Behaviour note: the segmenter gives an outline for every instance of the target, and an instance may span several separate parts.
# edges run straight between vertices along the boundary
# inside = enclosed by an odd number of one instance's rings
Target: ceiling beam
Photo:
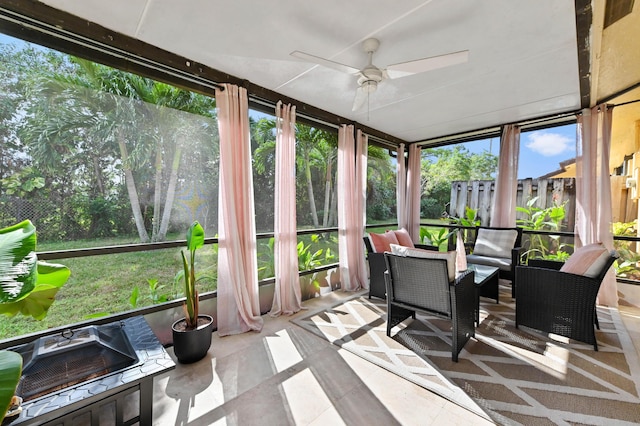
[[[591,52],[592,48],[591,35],[591,30],[593,22],[593,13],[591,0],[575,0],[577,48],[581,104],[581,108],[587,108],[591,107],[591,87],[592,83],[591,66]]]

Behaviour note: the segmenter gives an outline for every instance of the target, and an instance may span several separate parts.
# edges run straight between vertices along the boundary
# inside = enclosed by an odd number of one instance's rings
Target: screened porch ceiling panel
[[[410,142],[580,109],[580,94],[575,4],[573,0],[514,1],[510,0],[385,0],[260,1],[162,0],[43,0],[46,4],[232,75]],[[405,77],[382,81],[360,110],[352,111],[358,77],[298,59],[289,54],[296,50],[362,69],[367,63],[367,56],[361,48],[362,41],[371,37],[379,39],[380,47],[373,57],[373,64],[383,69],[391,64],[465,50],[469,51],[468,62]]]

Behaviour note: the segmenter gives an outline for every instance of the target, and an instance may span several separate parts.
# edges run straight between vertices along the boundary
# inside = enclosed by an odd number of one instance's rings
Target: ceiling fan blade
[[[421,59],[395,64],[388,66],[386,71],[390,79],[398,78],[424,72],[453,65],[463,63],[468,61],[469,50],[467,50],[457,52]]]
[[[357,88],[356,92],[352,109],[352,111],[356,111],[362,108],[366,102],[368,97],[369,93],[363,86]]]
[[[326,59],[302,52],[298,51],[294,51],[289,54],[292,56],[300,59],[327,67],[342,72],[350,74],[355,74],[361,71],[353,67]]]

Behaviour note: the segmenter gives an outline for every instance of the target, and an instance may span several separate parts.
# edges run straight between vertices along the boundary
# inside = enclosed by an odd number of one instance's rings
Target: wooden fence
[[[562,227],[563,231],[573,231],[575,220],[575,178],[550,178],[548,179],[524,179],[518,181],[516,205],[526,207],[528,201],[535,197],[539,197],[535,205],[543,209],[554,205],[554,199],[560,204],[568,199],[565,209],[566,214]],[[449,215],[457,217],[465,217],[465,205],[476,210],[483,226],[488,226],[490,222],[491,207],[494,194],[494,181],[452,181]],[[518,212],[515,218],[520,219],[527,215]]]

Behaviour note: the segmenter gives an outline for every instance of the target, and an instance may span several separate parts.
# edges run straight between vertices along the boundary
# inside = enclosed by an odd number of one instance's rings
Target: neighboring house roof
[[[560,168],[557,170],[546,174],[539,177],[538,179],[557,178],[572,177],[576,177],[576,161],[575,157],[570,159],[566,160],[559,163]]]

